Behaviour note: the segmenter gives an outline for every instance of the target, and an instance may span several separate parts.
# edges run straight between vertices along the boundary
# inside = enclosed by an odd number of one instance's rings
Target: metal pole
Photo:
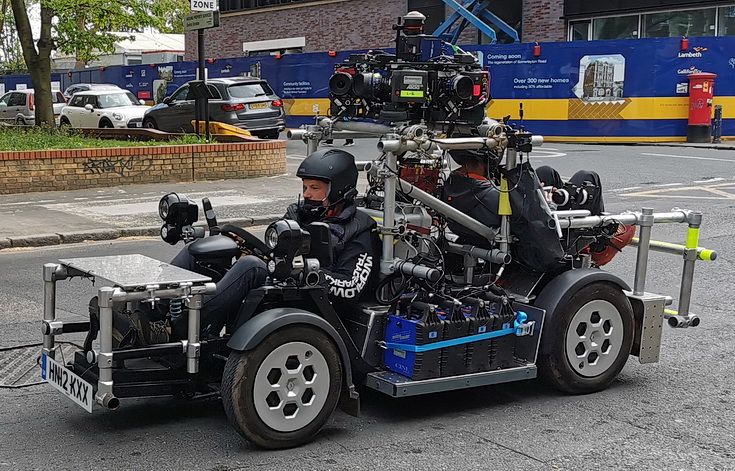
[[[206,84],[205,60],[204,47],[204,30],[200,28],[197,32],[198,66],[198,78]],[[196,133],[198,137],[200,135],[199,128],[199,124],[203,114],[208,114],[206,108],[206,100],[199,98],[196,101],[196,107],[199,109],[196,110]],[[209,138],[208,129],[207,129],[205,134],[207,139]]]
[[[639,226],[639,244],[637,254],[635,274],[634,281],[633,294],[640,296],[645,293],[645,280],[646,278],[650,239],[652,226],[654,222],[653,209],[649,208],[643,208],[638,222]]]
[[[722,105],[716,105],[714,108],[713,136],[713,143],[721,143],[722,131]]]
[[[100,349],[98,357],[99,376],[98,385],[98,389],[96,397],[97,402],[106,407],[113,395],[112,361],[113,357],[112,333],[113,325],[113,296],[115,289],[110,287],[103,287],[98,290],[98,301],[100,317]]]
[[[689,313],[693,281],[695,262],[697,258],[697,251],[699,240],[699,230],[702,218],[702,212],[693,212],[689,227],[686,245],[686,251],[684,254],[684,263],[681,282],[678,309],[678,315],[686,317]]]
[[[61,266],[51,263],[43,265],[44,293],[44,321],[51,322],[55,320],[56,292],[56,279],[55,275],[56,271]],[[51,358],[55,358],[54,343],[54,336],[49,334],[43,334],[43,344],[42,353]]]
[[[397,179],[397,157],[395,153],[387,151],[384,163],[385,167],[383,172],[384,184],[383,225],[382,254],[380,271],[382,275],[388,275],[393,272],[394,256],[394,236],[393,231],[395,227],[395,214]]]
[[[199,369],[200,345],[199,339],[200,323],[200,311],[202,306],[203,298],[202,294],[192,295],[190,300],[187,304],[189,308],[188,325],[188,338],[186,355],[187,359],[187,373],[198,373]]]

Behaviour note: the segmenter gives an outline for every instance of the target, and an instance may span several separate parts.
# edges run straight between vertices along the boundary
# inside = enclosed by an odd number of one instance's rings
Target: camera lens
[[[556,206],[562,207],[568,205],[570,199],[570,195],[568,191],[564,189],[558,189],[551,193],[552,201],[558,205]]]
[[[581,206],[586,204],[589,198],[589,196],[588,192],[584,188],[580,188],[577,193],[576,196],[576,200],[577,204]]]
[[[329,85],[330,91],[334,94],[338,96],[342,96],[347,94],[351,90],[353,81],[351,75],[343,72],[337,72],[329,79]]]
[[[462,100],[470,99],[473,95],[474,81],[469,77],[461,75],[458,75],[447,80],[448,93]]]

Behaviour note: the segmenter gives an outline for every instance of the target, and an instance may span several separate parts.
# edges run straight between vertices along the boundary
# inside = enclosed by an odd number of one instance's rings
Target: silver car
[[[7,123],[12,123],[22,125],[31,125],[35,124],[35,98],[33,89],[11,91],[6,93],[0,98],[0,121]],[[52,91],[53,110],[55,119],[58,125],[59,117],[61,110],[66,104],[66,99],[60,91]]]
[[[207,81],[209,92],[214,98],[208,100],[209,120],[233,125],[244,129],[261,138],[276,139],[285,126],[285,115],[282,102],[265,80],[251,77],[213,78]],[[157,129],[168,132],[194,132],[192,122],[195,118],[195,101],[190,87],[191,81],[178,88],[171,96],[146,111],[143,122],[144,127]]]

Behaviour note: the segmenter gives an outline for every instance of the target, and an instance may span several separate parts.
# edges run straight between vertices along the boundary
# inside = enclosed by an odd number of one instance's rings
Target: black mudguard
[[[591,268],[581,268],[566,271],[552,279],[542,290],[533,302],[533,305],[546,311],[545,323],[555,315],[557,306],[565,304],[573,295],[583,287],[594,282],[602,281],[612,283],[617,285],[623,290],[631,290],[626,282],[611,273],[599,269]],[[545,348],[545,343],[542,339],[539,354],[545,354],[549,353]]]
[[[338,347],[343,362],[344,380],[340,406],[345,412],[355,416],[359,415],[359,396],[354,387],[350,358],[346,344],[335,328],[323,318],[311,312],[291,307],[282,307],[264,311],[254,316],[237,329],[227,344],[230,349],[238,351],[245,351],[253,349],[270,334],[278,329],[288,325],[301,324],[311,325],[328,333]]]

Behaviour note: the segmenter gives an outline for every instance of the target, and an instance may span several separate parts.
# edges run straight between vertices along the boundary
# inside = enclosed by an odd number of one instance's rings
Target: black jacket
[[[443,186],[442,199],[451,206],[485,225],[491,227],[500,227],[500,221],[498,214],[499,191],[489,180],[480,180],[459,172],[452,172]],[[449,229],[464,242],[486,245],[487,241],[472,231],[455,222],[449,221]]]
[[[376,222],[370,217],[363,213],[358,211],[355,205],[348,205],[337,217],[326,217],[320,221],[328,224],[330,228],[334,250],[334,263],[329,267],[323,269],[328,281],[330,297],[334,302],[355,302],[366,294],[373,295],[379,271],[380,253],[380,241],[378,235]],[[298,211],[298,206],[295,202],[288,207],[285,217],[299,222]]]

